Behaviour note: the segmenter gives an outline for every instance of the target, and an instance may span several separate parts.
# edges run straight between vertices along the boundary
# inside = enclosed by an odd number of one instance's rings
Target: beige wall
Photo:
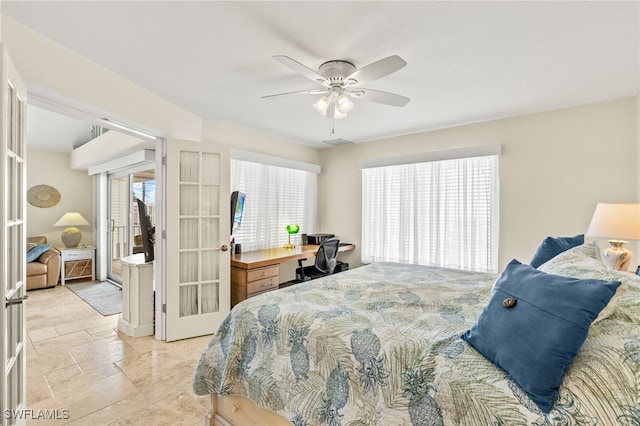
[[[60,192],[61,198],[58,204],[49,208],[39,208],[27,203],[27,236],[43,235],[47,236],[48,242],[55,246],[62,246],[60,235],[63,229],[53,226],[66,212],[78,212],[91,223],[92,227],[79,227],[83,234],[82,244],[94,244],[92,230],[95,223],[93,199],[93,178],[88,176],[85,171],[72,171],[69,166],[69,155],[65,153],[59,153],[36,150],[27,150],[27,189],[37,185],[44,184],[54,187]]]
[[[336,233],[344,241],[359,243],[361,235],[361,174],[357,165],[359,160],[379,158],[478,145],[499,144],[503,147],[500,160],[500,237],[499,260],[500,270],[513,258],[528,262],[542,239],[549,235],[573,235],[586,232],[597,201],[632,202],[639,200],[639,150],[637,97],[634,97],[573,108],[411,135],[362,144],[348,145],[321,151],[322,174],[320,178],[320,231]],[[360,254],[359,250],[343,258],[355,265],[360,264]]]
[[[374,142],[337,147],[320,151],[245,129],[207,122],[104,68],[45,38],[9,18],[2,16],[2,38],[28,87],[42,88],[96,109],[158,131],[168,138],[214,141],[257,152],[321,164],[319,209],[320,230],[337,233],[344,241],[360,243],[360,172],[357,167],[358,160],[477,145],[502,144],[503,150],[500,165],[501,198],[500,265],[515,257],[527,262],[542,238],[548,235],[566,235],[585,232],[597,201],[637,201],[640,196],[639,101],[636,97],[544,113],[400,137]],[[62,215],[55,217],[30,217],[30,232],[37,223],[43,232]],[[30,172],[38,173],[38,153],[28,159]],[[359,264],[359,250],[343,257],[355,265]],[[50,163],[43,160],[41,164],[47,175],[56,174]],[[28,180],[30,185],[37,184],[32,180],[42,178],[36,175]],[[64,187],[63,199],[71,193]],[[69,172],[87,178],[82,172]]]
[[[319,164],[320,158],[319,150],[290,141],[277,138],[252,130],[233,126],[225,124],[204,121],[203,126],[203,140],[212,142],[223,143],[238,149],[267,155],[283,157],[288,159],[311,163],[315,164]]]

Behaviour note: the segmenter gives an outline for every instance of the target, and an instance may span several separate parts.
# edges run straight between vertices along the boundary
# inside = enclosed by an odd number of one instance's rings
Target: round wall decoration
[[[44,185],[37,185],[30,188],[27,192],[27,201],[32,205],[36,207],[45,208],[53,207],[59,203],[61,196],[58,190],[50,186],[42,184]]]

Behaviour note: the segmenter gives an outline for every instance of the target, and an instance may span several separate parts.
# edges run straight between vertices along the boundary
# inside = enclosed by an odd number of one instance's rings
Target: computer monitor
[[[239,191],[234,191],[231,195],[231,208],[230,212],[231,216],[231,225],[230,234],[233,235],[235,230],[236,230],[240,227],[242,219],[244,207],[245,198],[245,194]]]
[[[141,231],[143,242],[143,246],[145,262],[148,263],[154,261],[154,248],[155,228],[152,224],[150,216],[148,215],[146,203],[136,197],[138,208],[138,213],[140,221]]]

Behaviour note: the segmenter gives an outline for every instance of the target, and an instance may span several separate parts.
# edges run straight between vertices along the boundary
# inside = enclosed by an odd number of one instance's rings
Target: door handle
[[[226,245],[222,245],[220,248],[221,251],[225,252],[230,248]]]
[[[4,306],[8,307],[12,305],[15,305],[23,303],[28,297],[28,295],[26,295],[19,297],[10,299],[6,299],[6,305]]]

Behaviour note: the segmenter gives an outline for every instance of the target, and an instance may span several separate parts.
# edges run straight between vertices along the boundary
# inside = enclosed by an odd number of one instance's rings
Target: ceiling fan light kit
[[[322,115],[330,118],[339,119],[345,118],[353,108],[353,102],[338,88],[331,90],[329,95],[321,98],[317,102],[313,104],[313,108]]]
[[[302,94],[323,95],[313,106],[314,110],[331,119],[331,134],[334,134],[333,119],[344,119],[355,106],[350,98],[360,98],[374,102],[400,107],[406,105],[411,99],[400,95],[371,89],[363,88],[359,86],[386,76],[406,66],[406,62],[397,55],[390,56],[358,69],[350,62],[342,60],[333,60],[323,63],[316,72],[302,64],[284,55],[277,55],[272,57],[284,65],[319,84],[325,89],[314,89],[266,96],[262,98],[269,99],[285,96]]]

